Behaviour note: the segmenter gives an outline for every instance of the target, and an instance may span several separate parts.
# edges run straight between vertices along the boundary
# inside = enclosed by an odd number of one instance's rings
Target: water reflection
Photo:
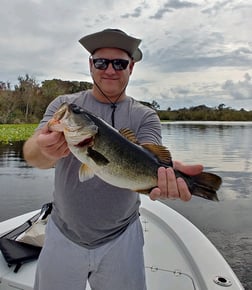
[[[252,140],[252,136],[251,132],[252,128],[252,124],[240,125],[233,126],[227,125],[213,126],[209,125],[195,124],[190,124],[171,123],[162,125],[164,142],[171,150],[177,159],[178,158],[190,162],[198,160],[201,158],[210,166],[219,170],[236,171],[252,171],[251,151],[250,146]]]
[[[15,143],[5,144],[1,144],[0,149],[0,175],[17,174],[24,174],[26,168],[29,168],[23,159],[22,152],[22,148],[23,142],[13,142]],[[18,170],[21,169],[23,170]]]
[[[17,178],[24,178],[31,179],[48,175],[48,172],[34,168],[33,168],[26,163],[23,157],[22,149],[23,145],[23,142],[14,142],[9,144],[5,144],[1,143],[0,146],[0,178],[4,176],[11,176]]]
[[[251,149],[252,137],[252,123],[232,123],[233,125],[214,122],[213,126],[211,123],[204,124],[195,122],[191,123],[176,122],[174,123],[166,123],[162,125],[163,135],[163,142],[170,150],[174,159],[180,160],[189,163],[202,163],[206,169],[221,175],[224,182],[223,187],[229,191],[225,191],[226,197],[234,198],[237,195],[244,197],[248,196],[250,191],[249,184],[251,184],[252,162],[252,153]]]
[[[46,170],[41,170],[28,166],[23,158],[22,151],[23,142],[15,142],[11,144],[0,144],[0,185],[1,183],[0,192],[0,221],[41,207],[42,204],[51,200],[52,199],[53,179],[54,169]]]
[[[22,157],[22,142],[13,142],[15,143],[5,144],[1,144],[0,149],[0,167],[10,166],[12,165],[12,161],[14,161],[15,166],[17,166],[19,165],[19,161],[21,161]]]

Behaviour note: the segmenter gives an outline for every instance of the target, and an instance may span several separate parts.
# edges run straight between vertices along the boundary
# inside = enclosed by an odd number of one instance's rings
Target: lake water
[[[162,124],[163,143],[170,149],[174,160],[180,160],[186,163],[200,163],[204,165],[205,169],[219,175],[223,178],[223,184],[218,194],[220,202],[213,202],[195,197],[188,203],[180,201],[166,201],[165,203],[179,212],[195,224],[212,241],[232,267],[244,286],[246,290],[252,289],[252,152],[251,148],[252,140],[252,122],[245,123],[241,122],[174,122]],[[11,144],[0,144],[0,221],[34,209],[40,208],[42,204],[52,199],[52,194],[54,170],[41,170],[28,167],[22,157],[22,142],[18,142]]]

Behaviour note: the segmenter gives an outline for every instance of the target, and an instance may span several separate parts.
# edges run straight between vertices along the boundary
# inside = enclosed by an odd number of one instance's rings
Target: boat
[[[143,228],[145,240],[144,250],[147,288],[149,290],[244,290],[244,288],[228,263],[216,248],[204,234],[188,220],[180,214],[166,205],[158,201],[153,202],[147,196],[141,195],[140,217]],[[9,268],[1,253],[0,254],[0,290],[11,290],[15,289],[32,290],[36,267],[36,261],[29,262],[24,264],[16,274],[13,270],[13,266]],[[0,236],[11,229],[16,228],[39,211],[33,211],[0,223]],[[91,289],[88,285],[86,290]]]

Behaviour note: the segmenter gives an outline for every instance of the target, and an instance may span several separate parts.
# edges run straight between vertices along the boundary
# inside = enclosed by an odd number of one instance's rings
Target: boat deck
[[[145,244],[144,249],[146,270],[147,290],[154,290],[218,290],[224,289],[233,290],[240,290],[244,289],[230,267],[221,255],[208,239],[194,226],[186,219],[175,211],[158,201],[154,202],[145,196],[141,196],[142,200],[142,205],[140,211],[141,215],[140,217],[143,227],[145,239]],[[23,265],[17,274],[13,272],[13,268],[8,268],[0,252],[0,290],[11,290],[15,289],[32,290],[36,265],[36,261],[28,263]],[[30,217],[36,213],[32,212],[10,220],[0,223],[0,234],[26,221]],[[87,287],[87,290],[91,288]]]

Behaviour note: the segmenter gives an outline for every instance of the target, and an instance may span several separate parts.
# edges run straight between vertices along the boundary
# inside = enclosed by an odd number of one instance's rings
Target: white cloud
[[[232,80],[228,80],[223,84],[222,88],[226,91],[227,91],[229,95],[231,95],[234,99],[247,100],[251,100],[252,96],[252,85],[251,76],[248,72],[244,75],[244,79],[241,81],[235,82]]]

